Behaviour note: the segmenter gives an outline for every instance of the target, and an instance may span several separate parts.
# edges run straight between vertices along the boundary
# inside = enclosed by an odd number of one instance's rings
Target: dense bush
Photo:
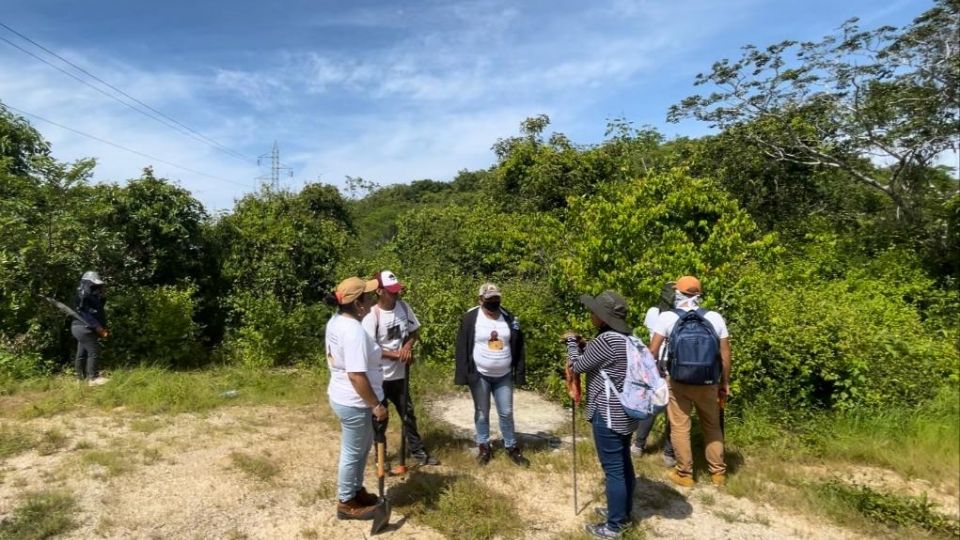
[[[230,296],[231,317],[229,327],[220,352],[224,360],[252,367],[269,367],[300,362],[317,362],[323,359],[323,329],[331,314],[329,308],[319,304],[303,305],[287,308],[274,296],[241,292]]]
[[[793,259],[776,267],[755,268],[726,295],[730,300],[730,324],[735,353],[734,385],[743,395],[767,394],[783,404],[801,408],[811,405],[839,409],[923,401],[934,396],[944,383],[958,381],[957,330],[924,322],[917,307],[934,284],[921,273],[915,256],[894,250],[875,260],[865,261],[837,253],[838,246],[822,243],[810,248],[807,259]]]
[[[714,304],[718,304],[718,293],[736,282],[749,263],[772,260],[777,256],[773,236],[761,234],[751,219],[724,190],[711,180],[691,178],[679,170],[604,189],[599,195],[573,201],[568,226],[569,241],[562,252],[554,278],[558,289],[571,299],[582,293],[596,294],[606,289],[615,289],[627,298],[630,308],[629,323],[640,326],[647,307],[656,304],[663,282],[685,274],[699,275]]]
[[[169,368],[179,368],[196,367],[205,361],[205,353],[199,342],[200,325],[194,319],[196,311],[196,286],[187,286],[132,287],[126,288],[111,296],[108,303],[111,322],[112,334],[105,347],[105,361],[112,365],[129,365],[146,364]]]

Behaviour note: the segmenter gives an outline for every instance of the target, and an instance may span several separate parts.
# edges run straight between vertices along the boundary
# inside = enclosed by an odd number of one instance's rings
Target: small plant
[[[917,527],[931,532],[955,537],[960,535],[960,521],[948,517],[935,511],[933,503],[928,501],[925,493],[919,497],[905,496],[880,492],[866,486],[845,484],[836,480],[832,480],[818,485],[816,491],[823,496],[839,504],[851,509],[872,520],[888,525],[903,527]]]
[[[44,432],[41,436],[36,447],[37,452],[41,455],[50,455],[66,447],[69,440],[67,436],[62,432],[56,429],[51,429]]]
[[[457,538],[482,539],[517,536],[522,529],[523,523],[512,500],[506,495],[494,492],[477,481],[468,477],[461,477],[449,485],[441,492],[434,511],[426,512],[422,517],[424,522],[448,537]],[[465,520],[462,516],[472,516],[471,520]]]
[[[33,441],[31,437],[23,431],[5,427],[0,430],[0,459],[13,456],[26,451],[32,447]]]
[[[272,461],[269,455],[261,456],[254,456],[237,452],[233,452],[230,456],[234,467],[252,477],[264,482],[270,481],[279,474],[280,470],[278,466]]]
[[[166,423],[155,418],[145,418],[132,421],[129,426],[132,431],[134,431],[146,434],[152,433],[166,426]]]
[[[317,487],[300,493],[298,504],[304,507],[311,506],[323,500],[332,499],[336,493],[336,485],[331,482],[323,482]]]
[[[735,523],[741,521],[741,514],[737,513],[718,510],[713,513],[728,523]]]
[[[702,493],[698,495],[699,501],[703,504],[707,506],[711,506],[715,504],[716,500],[714,494],[710,493]]]
[[[95,476],[114,477],[129,472],[133,467],[129,461],[129,457],[120,452],[111,450],[91,450],[84,454],[81,459],[84,464],[89,466],[100,467],[103,471],[102,475],[99,473]]]
[[[42,491],[25,494],[19,504],[8,518],[0,522],[0,540],[16,539],[29,540],[40,540],[64,533],[76,527],[73,516],[77,510],[76,500],[72,494],[61,491]]]

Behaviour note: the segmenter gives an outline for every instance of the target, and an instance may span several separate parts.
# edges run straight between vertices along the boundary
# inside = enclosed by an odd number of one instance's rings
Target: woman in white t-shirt
[[[385,422],[389,412],[383,404],[383,377],[379,347],[362,328],[361,321],[376,300],[377,281],[352,277],[342,281],[325,299],[328,304],[337,306],[337,312],[328,322],[326,328],[326,359],[331,372],[328,393],[331,407],[340,420],[342,433],[341,449],[338,470],[338,494],[337,515],[338,519],[372,519],[378,499],[376,495],[368,493],[363,486],[364,469],[373,440],[373,418]]]
[[[469,386],[474,403],[476,435],[475,440],[478,446],[478,463],[485,466],[492,457],[492,450],[489,444],[489,418],[491,394],[496,405],[503,442],[509,457],[517,464],[526,468],[530,463],[523,455],[515,437],[513,410],[513,385],[525,383],[525,346],[519,322],[512,314],[501,306],[501,292],[495,284],[485,283],[479,289],[477,306],[467,311],[462,318],[455,349],[455,384]]]

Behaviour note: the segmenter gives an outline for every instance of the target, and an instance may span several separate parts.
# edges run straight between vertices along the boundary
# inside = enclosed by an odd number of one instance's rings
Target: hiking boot
[[[506,450],[509,456],[514,463],[522,467],[529,467],[530,463],[528,459],[523,456],[518,444],[511,447],[507,447]]]
[[[369,493],[365,488],[366,487],[361,487],[356,493],[354,497],[360,505],[365,506],[372,506],[376,505],[379,501],[379,497],[377,495]]]
[[[488,443],[482,443],[478,445],[478,451],[477,460],[479,465],[483,466],[488,464],[492,456],[491,449]]]
[[[711,480],[714,486],[721,488],[725,486],[726,481],[726,477],[725,473],[718,473],[716,474],[711,474]]]
[[[642,456],[645,450],[642,446],[632,445],[631,446],[631,454],[635,456]]]
[[[439,460],[433,456],[429,455],[424,449],[419,450],[419,451],[411,453],[410,457],[417,462],[418,466],[435,466],[440,465]]]
[[[108,378],[100,376],[88,381],[88,386],[99,386],[107,383],[109,380]]]
[[[371,520],[374,516],[376,505],[363,505],[358,496],[354,496],[353,498],[345,502],[341,501],[337,503],[337,518],[341,520]]]
[[[589,524],[584,526],[584,529],[587,533],[596,538],[609,539],[617,539],[621,537],[621,532],[610,529],[604,522],[600,524]]]
[[[674,456],[663,452],[662,457],[663,463],[666,468],[675,468],[677,463]]]
[[[692,488],[695,484],[694,479],[690,476],[681,476],[675,468],[668,473],[667,478],[669,480],[676,485],[681,487],[688,488]]]

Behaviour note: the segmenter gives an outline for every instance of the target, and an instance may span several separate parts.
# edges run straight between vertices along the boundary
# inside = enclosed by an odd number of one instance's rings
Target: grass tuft
[[[82,455],[81,459],[84,464],[88,466],[98,467],[103,469],[103,476],[108,477],[115,477],[127,473],[133,469],[129,456],[121,452],[113,450],[90,450]]]
[[[233,452],[230,456],[234,467],[239,470],[256,479],[265,482],[272,481],[279,474],[280,470],[269,455],[259,456],[255,456],[237,452]]]
[[[31,449],[33,445],[33,438],[24,431],[3,426],[0,430],[0,459],[10,457],[27,451]]]
[[[312,506],[321,501],[333,499],[336,494],[336,484],[333,482],[323,482],[317,487],[300,493],[298,501],[299,506],[305,507]]]
[[[51,429],[44,432],[41,436],[36,447],[37,452],[41,455],[49,455],[63,449],[68,445],[69,439],[64,433],[56,429]]]
[[[436,510],[425,515],[423,522],[449,537],[456,538],[485,539],[497,537],[509,537],[518,536],[522,530],[523,523],[519,516],[514,503],[509,497],[493,492],[472,478],[462,477],[444,489],[438,500]],[[463,520],[462,516],[474,516],[472,520]]]
[[[77,510],[76,500],[72,494],[61,491],[42,491],[25,494],[21,499],[18,505],[9,517],[0,523],[0,540],[40,540],[64,533],[76,527],[74,516]]]

